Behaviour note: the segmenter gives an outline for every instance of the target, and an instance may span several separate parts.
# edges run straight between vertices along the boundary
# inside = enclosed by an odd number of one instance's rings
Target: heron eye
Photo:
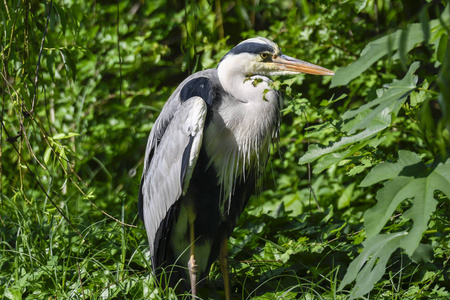
[[[268,55],[267,53],[261,53],[260,55],[263,60],[267,59]]]

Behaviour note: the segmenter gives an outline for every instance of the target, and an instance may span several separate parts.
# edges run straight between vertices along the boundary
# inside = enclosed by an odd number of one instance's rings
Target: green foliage
[[[274,86],[283,92],[286,100],[280,136],[259,195],[252,198],[230,241],[232,297],[246,299],[345,299],[358,297],[376,299],[450,298],[449,258],[450,254],[449,232],[450,58],[450,9],[446,1],[343,1],[339,0],[321,1],[121,1],[117,2],[4,0],[0,4],[0,85],[2,104],[1,120],[0,299],[46,299],[50,298],[97,299],[190,299],[190,295],[163,288],[152,276],[145,230],[137,216],[137,194],[147,136],[158,114],[171,92],[190,73],[215,66],[231,47],[247,37],[262,36],[275,40],[286,54],[336,70],[335,77],[301,76],[274,80]],[[224,296],[219,265],[213,264],[209,280],[200,293],[203,299],[218,299]]]
[[[377,90],[378,98],[368,103],[353,111],[348,111],[342,115],[340,124],[335,125],[340,131],[346,134],[340,141],[331,143],[326,147],[320,147],[317,145],[310,146],[307,153],[300,158],[299,163],[304,164],[319,160],[318,164],[313,171],[319,173],[331,165],[339,162],[352,155],[363,147],[368,145],[374,148],[381,143],[384,138],[380,133],[392,124],[392,118],[396,117],[401,107],[406,100],[409,94],[416,88],[417,77],[412,75],[420,65],[417,62],[412,64],[408,72],[402,80],[396,81],[384,89]],[[345,148],[351,146],[350,148],[344,151],[338,153],[334,153]],[[363,130],[357,133],[355,132]]]
[[[389,257],[398,247],[402,238],[408,233],[402,232],[399,232],[391,234],[380,234],[364,242],[363,241],[364,249],[362,253],[349,265],[347,272],[340,285],[340,290],[348,284],[355,280],[356,282],[351,295],[350,299],[362,297],[373,289],[376,282],[381,279],[385,272]]]
[[[358,60],[350,65],[339,69],[333,78],[331,86],[339,86],[347,84],[369,68],[376,62],[385,56],[394,53],[391,59],[396,59],[400,58],[404,65],[406,58],[406,54],[420,43],[425,42],[435,42],[445,34],[445,27],[450,21],[450,16],[449,7],[447,6],[446,11],[443,12],[440,19],[433,20],[429,22],[425,19],[420,23],[409,24],[406,29],[400,30],[371,42],[363,49]],[[421,11],[426,14],[426,10]]]
[[[447,119],[443,116],[438,125],[442,130],[437,141],[431,142],[422,132],[422,137],[428,146],[428,150],[434,156],[440,153],[440,157],[430,162],[430,167],[424,164],[418,154],[400,149],[398,163],[383,163],[375,166],[359,186],[366,187],[391,178],[377,193],[377,204],[364,213],[364,220],[367,241],[363,243],[364,249],[361,253],[350,265],[340,285],[340,291],[348,284],[355,280],[350,299],[359,298],[370,292],[386,271],[387,262],[396,249],[401,248],[414,260],[429,261],[430,255],[420,256],[423,247],[420,243],[438,203],[435,193],[439,190],[445,194],[437,199],[441,200],[450,197],[448,186],[450,182],[449,161],[444,162],[448,156],[450,136]],[[319,173],[334,164],[338,164],[366,148],[366,161],[376,161],[380,153],[375,153],[386,141],[385,132],[394,125],[402,107],[406,109],[408,114],[412,114],[410,107],[416,108],[427,103],[429,85],[427,80],[423,81],[421,90],[417,91],[418,76],[413,75],[419,67],[419,62],[413,62],[403,80],[397,80],[377,91],[377,98],[361,106],[357,109],[345,112],[338,122],[331,122],[336,129],[344,135],[338,142],[332,142],[327,146],[312,145],[306,154],[300,158],[299,163],[303,164],[318,161],[314,169],[314,173]],[[439,40],[441,36],[448,36],[448,26],[450,22],[450,10],[448,5],[439,19],[429,21],[425,19],[420,23],[411,24],[404,30],[400,30],[369,43],[363,50],[359,59],[349,66],[339,69],[333,79],[332,86],[347,84],[366,70],[374,63],[394,50],[399,50],[390,59],[400,59],[404,65],[408,53],[420,42],[447,42]],[[412,221],[413,225],[405,231],[398,231],[389,226],[389,230],[398,232],[387,234],[380,233],[403,201],[410,199],[406,212],[402,214],[403,219]],[[434,131],[429,115],[419,121],[428,123],[428,129]],[[445,64],[448,59],[437,55],[439,45],[435,52],[435,59]],[[438,95],[443,107],[448,106],[443,102],[445,90]],[[349,173],[355,176],[359,171]],[[409,105],[405,104],[409,99]]]
[[[383,275],[389,258],[396,249],[401,248],[414,260],[425,261],[431,259],[426,252],[427,257],[422,257],[420,243],[423,234],[426,230],[431,216],[435,211],[438,202],[434,199],[434,192],[441,190],[448,198],[450,194],[450,159],[444,163],[434,162],[427,167],[416,153],[402,150],[399,153],[399,159],[397,163],[383,163],[376,166],[361,183],[361,186],[366,187],[388,179],[383,188],[378,191],[377,196],[378,203],[364,213],[364,219],[367,241],[363,243],[364,249],[361,253],[350,265],[348,271],[341,284],[341,289],[354,280],[356,281],[353,297],[358,298],[371,291],[374,285]],[[401,202],[408,199],[412,200],[411,206],[402,216],[404,220],[410,219],[414,223],[408,230],[387,234],[379,234]]]

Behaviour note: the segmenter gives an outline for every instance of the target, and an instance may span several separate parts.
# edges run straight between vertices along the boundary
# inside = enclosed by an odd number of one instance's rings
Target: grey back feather
[[[140,217],[144,222],[150,244],[152,257],[155,251],[153,243],[157,230],[170,208],[180,197],[187,186],[200,151],[203,135],[203,128],[206,120],[207,106],[205,100],[199,97],[192,97],[183,101],[180,97],[181,89],[190,81],[201,76],[214,77],[214,70],[208,70],[194,74],[187,78],[175,91],[164,106],[150,133],[147,145],[141,182],[139,202]]]

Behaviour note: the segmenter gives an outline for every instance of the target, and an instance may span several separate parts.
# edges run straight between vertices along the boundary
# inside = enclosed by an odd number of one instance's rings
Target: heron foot
[[[188,267],[190,278],[191,287],[192,299],[195,299],[197,295],[196,286],[198,266],[195,259],[194,255],[191,255],[189,260],[188,263]]]

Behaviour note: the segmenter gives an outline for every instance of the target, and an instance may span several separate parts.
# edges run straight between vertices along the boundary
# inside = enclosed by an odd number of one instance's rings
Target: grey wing
[[[152,128],[150,135],[148,139],[144,163],[143,175],[141,179],[141,186],[139,192],[139,202],[138,206],[140,219],[144,223],[143,202],[143,193],[142,188],[145,177],[148,172],[149,165],[153,157],[154,151],[164,135],[167,128],[175,114],[180,108],[185,101],[195,96],[199,96],[211,107],[215,97],[215,89],[214,87],[219,81],[217,77],[217,70],[213,69],[209,69],[194,74],[185,79],[178,87],[167,101],[162,111]]]
[[[183,101],[172,117],[163,134],[159,141],[153,139],[153,131],[150,135],[146,153],[146,159],[143,176],[141,181],[140,198],[140,215],[144,222],[148,237],[152,256],[154,253],[154,242],[157,230],[171,207],[180,197],[187,188],[201,148],[203,133],[207,110],[207,106],[204,100],[200,97],[195,96]]]

